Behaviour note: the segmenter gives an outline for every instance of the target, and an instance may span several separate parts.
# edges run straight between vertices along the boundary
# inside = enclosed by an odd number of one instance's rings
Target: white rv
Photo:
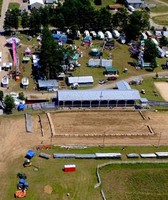
[[[112,35],[113,33],[114,38],[116,38],[116,39],[120,37],[120,33],[116,30],[113,30]]]
[[[103,32],[101,31],[99,31],[97,35],[98,39],[103,40],[104,38],[105,37]]]
[[[110,31],[106,31],[105,33],[105,37],[109,38],[107,39],[112,39],[113,37],[112,38],[112,33]]]

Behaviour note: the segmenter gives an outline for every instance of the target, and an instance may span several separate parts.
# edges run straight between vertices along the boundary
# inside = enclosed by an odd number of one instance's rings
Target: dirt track
[[[168,137],[167,133],[168,127],[168,114],[165,112],[158,113],[151,111],[144,111],[145,121],[137,111],[116,111],[118,110],[94,111],[86,110],[84,111],[76,112],[72,111],[68,112],[51,113],[52,120],[54,124],[55,130],[57,135],[51,139],[51,132],[46,114],[41,114],[41,120],[44,131],[44,136],[42,137],[38,115],[32,115],[33,129],[33,133],[26,133],[25,126],[25,120],[24,115],[20,116],[12,116],[0,117],[0,142],[1,146],[0,151],[0,177],[5,175],[6,168],[12,163],[12,160],[22,155],[23,156],[27,150],[41,144],[48,144],[63,145],[93,145],[124,145],[168,145]],[[146,125],[150,125],[155,134],[151,134]],[[1,184],[2,192],[5,185]]]

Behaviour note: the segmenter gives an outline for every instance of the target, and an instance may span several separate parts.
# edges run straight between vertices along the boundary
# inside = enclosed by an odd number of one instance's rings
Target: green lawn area
[[[164,80],[154,79],[151,77],[147,77],[149,78],[144,78],[143,83],[140,85],[131,85],[132,88],[140,90],[139,91],[140,93],[142,89],[145,89],[145,94],[141,94],[141,97],[147,98],[149,100],[164,101],[164,100],[159,93],[156,88],[154,84],[154,82],[161,81],[166,81]],[[155,91],[158,93],[153,92]],[[157,94],[158,96],[155,95]]]
[[[19,3],[9,3],[9,4],[8,8],[11,9],[17,9],[15,8],[19,9],[20,5]]]
[[[152,17],[153,21],[158,24],[160,25],[167,26],[168,24],[168,15],[162,15],[160,16]]]
[[[1,195],[1,199],[8,199],[12,200],[19,179],[15,176],[18,172],[22,172],[26,173],[27,177],[27,181],[29,184],[29,188],[26,199],[29,200],[51,200],[55,199],[62,200],[66,200],[70,199],[65,194],[70,193],[71,199],[76,200],[84,200],[88,199],[97,200],[101,200],[99,188],[95,189],[94,190],[94,186],[97,182],[96,173],[96,168],[98,164],[104,163],[110,160],[92,160],[58,159],[52,159],[46,160],[38,157],[38,151],[36,155],[33,159],[31,163],[35,166],[39,168],[39,171],[33,171],[34,167],[23,168],[24,155],[15,159],[9,166],[7,174],[2,175],[1,179],[4,180],[0,184],[6,185],[5,189]],[[58,147],[53,147],[52,149],[42,151],[45,153],[51,154],[54,153],[85,153],[108,152],[118,152],[122,153],[122,160],[128,160],[125,154],[134,152],[139,153],[147,153],[159,151],[167,151],[167,146],[163,146],[157,148],[153,146],[138,147],[132,146],[124,148],[120,146],[116,146],[114,147],[91,147],[84,149],[65,149]],[[116,181],[115,173],[111,173],[111,168],[107,168],[102,168],[101,172],[103,179],[103,187],[105,190],[109,188],[108,184],[111,183],[111,189],[115,181],[119,188],[121,181],[125,184],[124,180],[121,175],[121,179]],[[76,164],[77,168],[76,172],[72,173],[66,173],[62,171],[64,164]],[[53,189],[52,194],[48,194],[44,193],[44,185],[50,185]],[[144,173],[144,168],[147,168],[142,165],[138,165],[139,174]],[[120,166],[116,167],[112,170],[119,170],[123,175],[123,169],[125,165]],[[109,196],[115,190],[109,190],[107,193]],[[132,188],[133,183],[131,179],[129,179]],[[167,189],[167,185],[164,185],[165,189]],[[127,173],[128,176],[133,174]],[[118,189],[116,193],[120,192]],[[146,179],[142,182],[145,183]],[[129,170],[128,166],[126,170]],[[125,191],[121,190],[121,193]],[[106,199],[112,199],[111,197]],[[156,175],[158,174],[156,170]],[[120,173],[117,174],[120,176]],[[165,178],[162,180],[165,181]]]
[[[123,164],[121,165],[113,165],[107,166],[105,167],[100,170],[102,179],[102,186],[104,190],[107,199],[120,200],[118,199],[131,200],[148,200],[150,199],[155,200],[159,200],[168,199],[167,186],[168,188],[168,177],[167,179],[168,169],[167,164]]]
[[[168,6],[165,5],[160,3],[158,3],[157,2],[156,7],[152,8],[151,11],[152,12],[156,13],[167,12],[168,10]]]

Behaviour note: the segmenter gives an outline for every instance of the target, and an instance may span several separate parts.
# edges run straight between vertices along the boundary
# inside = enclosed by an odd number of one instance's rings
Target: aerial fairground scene
[[[29,200],[168,200],[168,174],[168,0],[0,0],[0,188],[1,200],[11,200],[19,198]]]

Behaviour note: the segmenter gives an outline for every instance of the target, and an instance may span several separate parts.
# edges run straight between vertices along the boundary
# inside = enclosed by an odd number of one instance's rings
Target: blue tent
[[[19,104],[17,109],[19,110],[17,111],[23,111],[25,108],[25,104],[21,103]]]
[[[25,179],[19,179],[19,184],[24,184],[25,183]]]
[[[29,159],[33,158],[35,154],[36,153],[32,150],[28,150],[28,152],[27,152],[25,157]]]
[[[67,41],[67,35],[63,34],[52,34],[53,38],[59,41],[60,42],[66,43]]]

